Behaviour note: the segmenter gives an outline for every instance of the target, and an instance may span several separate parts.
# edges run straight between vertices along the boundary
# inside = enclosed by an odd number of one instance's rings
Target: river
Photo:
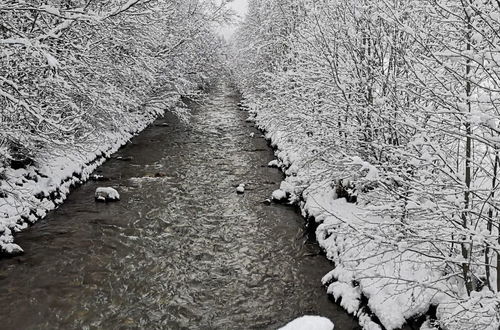
[[[64,204],[30,229],[16,235],[16,242],[27,251],[24,255],[0,261],[0,329],[275,329],[304,314],[322,315],[331,319],[339,330],[358,329],[357,322],[329,299],[319,279],[333,267],[305,232],[303,220],[294,207],[263,203],[283,179],[281,171],[265,166],[273,157],[273,153],[257,129],[245,121],[247,113],[238,108],[239,97],[228,85],[222,84],[201,102],[189,104],[192,111],[189,121],[182,121],[170,113],[157,120],[97,170],[98,174],[112,179],[108,182],[89,182],[75,189]],[[94,190],[102,185],[116,187],[121,195],[121,202],[102,204],[94,202]],[[234,188],[242,183],[248,184],[245,194],[239,196]],[[116,156],[129,157],[129,161],[117,160]]]

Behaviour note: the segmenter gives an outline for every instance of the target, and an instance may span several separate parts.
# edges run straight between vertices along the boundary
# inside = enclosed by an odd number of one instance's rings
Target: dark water
[[[171,115],[159,120],[119,152],[119,156],[133,156],[133,161],[110,160],[97,171],[113,179],[103,185],[117,187],[123,200],[114,204],[96,204],[93,197],[95,189],[104,183],[90,182],[76,189],[61,207],[29,230],[17,235],[17,241],[26,251],[26,255],[6,260],[0,260],[0,329],[274,329],[301,315],[310,314],[326,316],[336,323],[336,329],[357,329],[356,322],[328,299],[319,279],[332,268],[324,256],[318,256],[319,248],[304,237],[303,220],[291,207],[261,203],[279,186],[282,177],[279,170],[263,167],[274,157],[258,131],[245,121],[247,113],[237,110],[238,100],[229,87],[223,86],[201,104],[192,106],[194,114],[186,124]],[[235,186],[246,182],[249,188],[244,195],[236,195]],[[167,175],[161,178],[152,178],[158,171]]]

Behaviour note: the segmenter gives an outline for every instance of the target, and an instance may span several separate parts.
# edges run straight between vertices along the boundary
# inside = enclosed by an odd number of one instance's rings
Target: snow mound
[[[287,196],[287,193],[284,191],[280,189],[277,189],[279,190],[275,190],[272,194],[272,198],[275,200],[280,201],[286,200]]]
[[[118,192],[118,191],[113,188],[109,187],[100,187],[96,189],[95,196],[95,200],[105,202],[110,201],[116,201],[120,200],[120,196]]]
[[[273,160],[268,163],[268,167],[279,167],[279,162],[276,158],[275,160]]]
[[[298,318],[278,330],[334,330],[334,324],[328,319],[323,317],[317,316],[305,316]]]

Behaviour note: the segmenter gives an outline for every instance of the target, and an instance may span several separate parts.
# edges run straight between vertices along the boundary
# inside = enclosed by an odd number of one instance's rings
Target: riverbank
[[[330,295],[351,314],[357,316],[362,327],[369,330],[399,329],[409,321],[419,318],[422,323],[421,329],[464,329],[497,330],[500,323],[497,304],[499,296],[486,289],[468,296],[459,290],[459,274],[447,274],[444,265],[440,271],[435,259],[413,249],[416,245],[411,246],[391,228],[395,220],[380,213],[366,202],[370,195],[362,191],[349,190],[349,181],[342,178],[377,176],[376,169],[358,159],[349,158],[339,161],[338,154],[324,142],[335,137],[335,132],[325,132],[321,125],[329,119],[313,117],[309,114],[285,114],[265,109],[249,95],[244,106],[249,108],[250,118],[263,131],[273,147],[278,160],[277,164],[287,176],[281,184],[279,195],[286,192],[289,202],[299,204],[304,217],[315,222],[317,240],[329,259],[334,262],[335,268],[323,277],[322,281]],[[376,190],[369,189],[372,197]],[[339,191],[339,185],[343,185],[345,189]],[[432,230],[421,234],[432,234]]]
[[[49,211],[53,210],[63,203],[73,187],[87,181],[94,170],[102,164],[133,137],[142,131],[167,109],[174,107],[181,99],[181,95],[173,95],[165,98],[162,102],[137,113],[132,112],[122,119],[122,126],[116,128],[115,132],[100,132],[87,138],[85,142],[62,147],[58,150],[51,150],[35,159],[32,165],[17,169],[9,167],[0,170],[2,174],[0,182],[0,255],[7,256],[15,255],[23,252],[22,247],[15,243],[15,233],[22,231],[46,216]]]
[[[0,317],[0,323],[5,330],[38,328],[47,329],[95,327],[105,329],[125,328],[170,329],[226,329],[249,328],[274,330],[303,315],[320,315],[334,321],[336,330],[359,329],[357,321],[327,297],[319,280],[331,267],[331,263],[322,255],[318,245],[307,236],[302,218],[295,207],[265,202],[274,189],[278,188],[283,176],[279,170],[265,166],[274,158],[273,151],[253,124],[244,122],[248,115],[237,108],[239,98],[229,86],[217,86],[205,97],[197,102],[187,102],[191,115],[183,122],[169,111],[134,138],[94,172],[110,180],[105,182],[88,181],[72,190],[65,202],[32,227],[16,235],[16,242],[26,250],[23,255],[2,260],[0,264],[0,306],[4,307]],[[120,192],[120,201],[116,203],[95,203],[94,192],[101,185],[114,187]],[[236,188],[245,183],[245,193],[238,194]]]

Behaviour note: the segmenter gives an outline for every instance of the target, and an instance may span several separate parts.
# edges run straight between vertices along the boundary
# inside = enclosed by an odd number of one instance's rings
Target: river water
[[[329,300],[320,280],[332,267],[304,231],[304,221],[293,207],[262,203],[279,185],[283,174],[265,166],[274,155],[258,131],[245,121],[247,114],[237,107],[238,97],[229,86],[222,85],[199,104],[190,104],[192,115],[186,122],[170,114],[158,120],[114,156],[133,157],[130,161],[110,160],[98,169],[98,173],[111,178],[109,182],[89,182],[75,189],[64,204],[30,229],[16,236],[16,240],[26,251],[25,255],[0,261],[0,329],[274,329],[301,315],[310,314],[326,316],[334,322],[337,330],[358,329],[357,323],[339,307]],[[95,189],[103,184],[119,189],[122,199],[119,203],[97,204],[93,196]],[[234,187],[245,182],[248,188],[244,195],[237,195]],[[153,177],[158,173],[165,176]]]

